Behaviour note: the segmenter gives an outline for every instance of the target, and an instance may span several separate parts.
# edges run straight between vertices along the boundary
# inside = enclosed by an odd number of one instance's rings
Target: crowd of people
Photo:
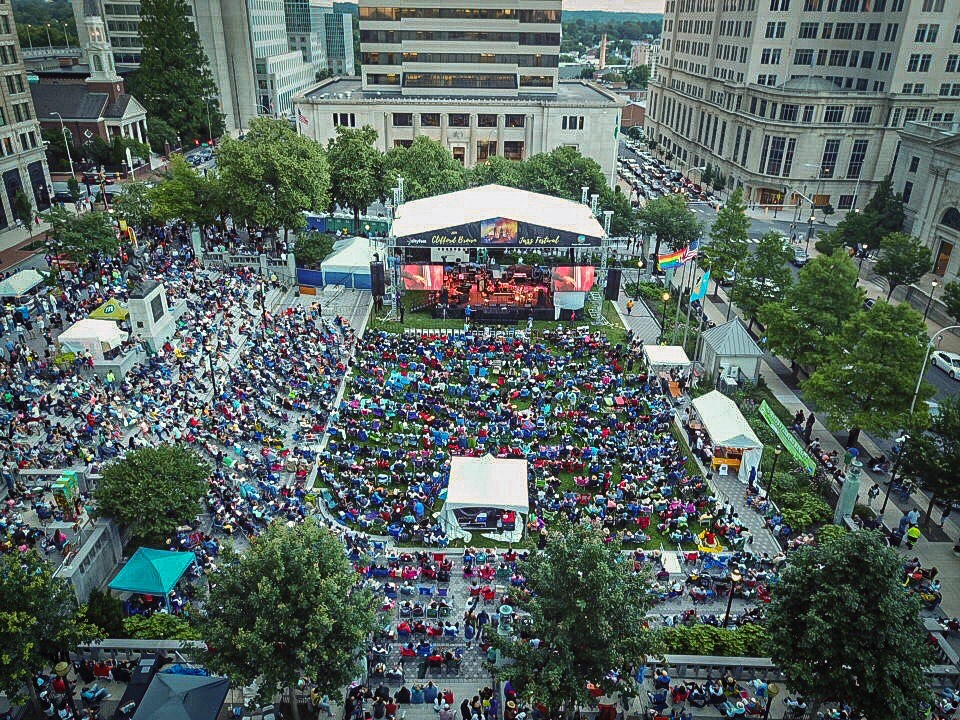
[[[635,360],[627,347],[614,345],[604,336],[572,328],[549,330],[535,341],[522,333],[489,336],[481,331],[453,336],[426,336],[368,333],[358,346],[353,377],[331,424],[331,441],[320,458],[320,479],[329,491],[326,504],[343,524],[419,544],[442,545],[445,537],[433,514],[444,488],[451,454],[527,458],[530,513],[527,530],[536,536],[561,517],[594,525],[611,538],[639,544],[649,543],[654,534],[668,544],[694,544],[703,523],[715,519],[716,499],[703,478],[688,471],[687,458],[670,429],[674,410],[656,381],[643,372],[632,372]],[[740,529],[725,521],[724,532],[736,537]]]

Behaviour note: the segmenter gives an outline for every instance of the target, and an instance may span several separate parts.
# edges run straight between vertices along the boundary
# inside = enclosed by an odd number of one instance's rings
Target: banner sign
[[[552,228],[521,222],[506,218],[493,218],[487,220],[410,235],[396,237],[396,245],[408,247],[449,247],[466,246],[552,248],[581,247],[600,247],[602,238],[576,234]]]
[[[790,454],[810,475],[814,475],[817,467],[815,460],[808,454],[796,436],[792,434],[764,400],[761,404],[759,410],[760,414],[780,440]]]

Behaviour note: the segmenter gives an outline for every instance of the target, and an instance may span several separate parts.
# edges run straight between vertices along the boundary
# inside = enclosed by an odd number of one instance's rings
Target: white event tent
[[[348,288],[357,289],[371,289],[370,263],[374,260],[374,250],[369,239],[358,237],[352,237],[335,245],[332,253],[321,264],[320,268],[323,278],[324,285],[341,285]]]
[[[740,479],[745,482],[749,480],[752,469],[759,469],[762,456],[763,446],[733,400],[720,392],[715,390],[693,400],[692,405],[713,445],[714,454],[712,464],[713,468],[721,473],[736,470]]]
[[[95,362],[103,362],[104,354],[117,347],[128,338],[128,333],[121,330],[116,322],[87,318],[78,321],[58,336],[58,341],[63,351],[78,353],[88,349]]]
[[[451,458],[450,474],[445,503],[440,515],[440,523],[450,540],[462,538],[468,542],[472,534],[461,528],[456,516],[456,510],[476,508],[481,509],[496,509],[515,512],[519,515],[529,514],[527,471],[527,459],[500,459],[488,454],[482,457],[455,456]],[[517,523],[518,528],[522,527],[522,520],[518,518]]]

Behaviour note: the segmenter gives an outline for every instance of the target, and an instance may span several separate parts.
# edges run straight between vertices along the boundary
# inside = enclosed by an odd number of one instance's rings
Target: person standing
[[[872,506],[873,501],[877,498],[880,492],[880,487],[878,483],[874,483],[868,491],[868,505]]]

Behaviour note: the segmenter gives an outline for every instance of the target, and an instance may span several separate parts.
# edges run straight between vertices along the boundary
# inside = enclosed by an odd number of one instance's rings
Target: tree
[[[590,65],[583,67],[579,75],[579,79],[593,80],[596,72],[595,68]]]
[[[929,249],[914,236],[900,232],[892,232],[881,239],[880,246],[880,256],[874,266],[874,272],[887,280],[888,286],[887,300],[889,300],[896,287],[916,282],[932,269],[932,257]]]
[[[67,189],[72,203],[76,205],[78,203],[81,196],[81,190],[79,182],[75,175],[71,174],[67,182]]]
[[[523,187],[523,163],[519,161],[509,160],[500,156],[494,156],[474,166],[470,172],[470,181],[472,185],[480,186],[490,184],[497,184],[512,187]]]
[[[168,155],[174,150],[180,147],[181,143],[178,138],[177,130],[173,128],[170,124],[158,117],[149,117],[147,121],[147,125],[150,143],[153,150],[157,153],[163,155]]]
[[[814,711],[822,701],[835,699],[849,704],[869,718],[922,718],[922,704],[930,699],[923,668],[932,660],[915,596],[905,592],[902,586],[902,557],[885,543],[882,535],[868,530],[843,534],[817,546],[805,546],[794,554],[782,574],[764,614],[771,638],[770,648],[773,661],[786,675],[789,688],[805,697]]]
[[[839,222],[834,232],[837,240],[850,247],[858,248],[865,245],[869,248],[878,248],[882,238],[891,233],[900,231],[905,220],[902,197],[893,192],[891,181],[888,177],[880,184],[872,197],[860,212],[851,211]],[[832,214],[832,206],[828,214],[827,207],[823,207],[824,215]]]
[[[203,226],[215,224],[225,210],[227,203],[222,183],[216,174],[210,173],[204,177],[184,159],[182,155],[177,154],[171,157],[162,182],[149,190],[146,200],[151,203],[150,213],[159,220],[171,220],[178,219],[190,224]]]
[[[105,636],[111,638],[122,638],[127,636],[124,627],[125,614],[122,601],[108,591],[93,589],[89,595],[84,609],[85,619],[100,629]]]
[[[747,244],[750,221],[746,214],[746,204],[744,200],[742,188],[737,188],[730,196],[727,203],[720,209],[710,231],[711,242],[702,250],[700,262],[703,269],[709,269],[715,284],[715,298],[719,293],[720,281],[729,273],[733,271],[747,254]],[[703,174],[707,174],[708,167]]]
[[[782,301],[764,305],[759,309],[758,318],[765,328],[768,348],[773,352],[791,358],[794,377],[798,375],[800,366],[815,365],[832,353],[834,340],[847,320],[862,308],[864,291],[856,285],[857,267],[847,253],[841,249],[830,255],[821,255],[814,258],[800,271],[798,282],[789,289]]]
[[[67,143],[64,132],[60,128],[46,127],[41,129],[41,136],[46,148],[46,156],[51,170],[64,171],[68,172],[70,171],[67,153]]]
[[[219,569],[210,577],[209,601],[205,604],[206,615],[200,619],[200,630],[210,648],[204,663],[213,671],[228,676],[236,686],[245,686],[257,681],[261,698],[270,698],[286,687],[294,696],[297,680],[305,675],[318,683],[320,693],[334,696],[357,675],[359,651],[375,624],[375,601],[369,590],[359,586],[360,579],[348,560],[338,538],[311,516],[303,524],[290,526],[276,521],[241,555],[228,546],[221,556]]]
[[[931,495],[924,522],[925,528],[929,525],[933,506],[939,499],[948,503],[960,500],[960,398],[952,396],[940,400],[937,414],[929,417],[924,414],[914,415],[918,419],[909,429],[909,439],[904,444],[901,471],[903,475],[915,477],[922,482],[923,486]]]
[[[267,118],[259,118],[253,121],[243,140],[228,138],[223,141],[216,153],[221,183],[230,190],[231,213],[235,221],[259,226],[275,231],[283,228],[286,233],[306,226],[304,211],[320,212],[329,205],[330,174],[326,156],[321,146],[313,140],[297,134],[286,121]]]
[[[640,65],[624,72],[624,79],[627,83],[629,89],[644,89],[647,87],[651,74],[649,66],[645,65]]]
[[[98,513],[111,518],[128,529],[132,536],[142,543],[161,543],[181,525],[188,523],[201,511],[201,499],[205,496],[210,468],[195,452],[179,445],[162,445],[137,450],[106,466],[95,493]]]
[[[384,165],[385,187],[392,188],[396,186],[398,177],[404,177],[405,199],[412,200],[460,190],[466,187],[466,170],[450,153],[444,146],[426,136],[421,135],[416,137],[409,147],[394,147],[385,154]]]
[[[369,125],[358,129],[339,126],[336,129],[336,137],[330,140],[327,151],[327,156],[330,169],[331,193],[334,202],[353,211],[356,231],[360,229],[360,216],[372,202],[383,195],[383,154],[375,146],[377,135],[376,130]]]
[[[129,92],[143,104],[155,128],[155,120],[160,120],[187,140],[207,140],[208,117],[213,137],[219,137],[224,131],[224,117],[217,107],[218,91],[186,0],[142,0],[140,7],[139,37],[142,48],[139,68],[128,80]]]
[[[600,165],[594,160],[581,154],[577,148],[566,146],[561,146],[549,152],[535,154],[522,164],[522,188],[534,192],[541,193],[577,201],[581,199],[582,187],[587,187],[589,194],[601,194],[608,185]]]
[[[112,208],[116,217],[124,220],[131,226],[138,230],[142,229],[158,219],[153,209],[153,202],[152,198],[153,188],[147,182],[135,181],[123,184],[123,191],[116,196],[112,203]]]
[[[626,134],[631,140],[638,141],[642,140],[643,136],[643,130],[641,126],[637,125],[634,125],[626,129]]]
[[[792,282],[792,275],[786,262],[793,256],[792,249],[777,232],[769,232],[761,237],[754,253],[746,257],[738,266],[737,277],[730,294],[731,300],[749,317],[751,329],[760,308],[766,304],[781,301]]]
[[[552,710],[562,705],[566,717],[572,717],[577,707],[596,705],[587,689],[587,683],[599,685],[608,693],[624,689],[613,680],[610,671],[642,665],[654,648],[654,635],[644,629],[645,615],[653,603],[648,591],[650,580],[649,573],[635,572],[632,563],[624,562],[619,542],[606,543],[603,535],[591,527],[564,523],[550,532],[544,551],[532,555],[522,566],[527,591],[518,600],[519,610],[530,614],[511,636],[493,636],[491,643],[512,662],[499,669],[500,676],[510,680],[525,698],[547,704]],[[539,638],[539,644],[531,644],[530,638]]]
[[[112,219],[107,213],[97,211],[79,215],[72,213],[61,207],[54,207],[48,215],[51,227],[48,235],[49,239],[46,243],[46,250],[52,254],[63,255],[81,264],[85,264],[100,255],[109,257],[116,254],[120,246]]]
[[[33,220],[33,206],[30,198],[22,188],[15,193],[13,200],[12,207],[14,216],[29,228]]]
[[[659,254],[661,243],[665,242],[671,250],[677,250],[687,246],[702,235],[702,227],[693,212],[689,210],[683,197],[678,194],[668,194],[650,201],[638,212],[639,231],[648,236],[657,235],[653,254]]]
[[[103,633],[86,620],[67,581],[53,576],[53,568],[35,551],[0,553],[0,690],[14,703],[25,700],[23,688],[32,683],[32,673],[60,658],[80,642],[103,638]]]
[[[137,615],[124,618],[123,623],[124,635],[136,639],[185,640],[203,640],[201,633],[185,617],[163,613],[155,613],[149,616]]]
[[[911,401],[928,342],[926,327],[920,315],[906,304],[893,305],[878,301],[869,311],[861,310],[846,321],[834,341],[834,350],[802,386],[806,396],[819,409],[817,414],[826,415],[825,424],[832,430],[849,429],[848,445],[855,445],[861,428],[885,437],[907,425]],[[920,387],[919,401],[929,398],[934,388],[925,383]]]
[[[636,235],[640,227],[637,221],[637,214],[631,204],[629,199],[618,184],[611,190],[607,185],[600,189],[599,207],[604,211],[608,210],[612,211],[610,230],[612,237],[627,237]]]
[[[299,232],[294,251],[298,266],[318,268],[324,259],[332,252],[334,244],[334,238],[330,235],[310,230]]]
[[[956,281],[950,281],[944,287],[941,299],[945,305],[948,313],[956,322],[960,322],[960,282]]]

